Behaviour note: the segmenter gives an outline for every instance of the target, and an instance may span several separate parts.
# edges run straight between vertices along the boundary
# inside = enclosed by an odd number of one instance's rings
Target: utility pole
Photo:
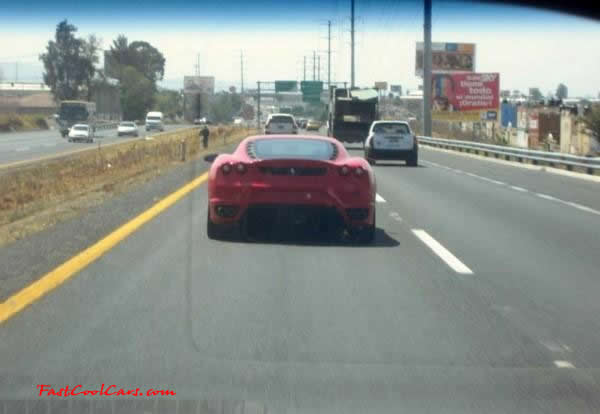
[[[306,56],[304,56],[304,69],[303,80],[306,81]]]
[[[331,81],[331,20],[328,20],[328,68],[327,89],[329,92]]]
[[[354,27],[355,21],[355,0],[351,0],[351,88],[355,88],[355,31]],[[424,0],[427,1],[429,0]]]
[[[315,67],[316,61],[316,51],[313,51],[313,81],[317,80],[316,79],[316,65]]]
[[[260,81],[256,82],[258,85],[258,90],[256,102],[257,102],[256,107],[256,128],[260,129]]]
[[[321,81],[320,80],[320,56],[321,55],[317,56],[318,67],[317,72],[317,80]]]
[[[243,55],[243,51],[240,51],[241,72],[241,94],[245,93],[244,92],[244,64]]]
[[[18,62],[15,62],[16,67],[15,72],[15,82],[18,82]]]
[[[431,26],[432,0],[424,0],[424,55],[423,70],[424,68],[423,85],[423,135],[427,137],[431,137],[432,129],[431,98],[432,90],[432,75],[431,71],[432,67],[431,42]]]
[[[197,62],[195,66],[195,75],[198,76],[200,75],[200,54],[197,54]]]

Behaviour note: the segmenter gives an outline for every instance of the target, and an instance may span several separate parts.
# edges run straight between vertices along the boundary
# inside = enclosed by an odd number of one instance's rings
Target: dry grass
[[[254,131],[249,129],[229,127],[216,127],[212,129],[208,150],[203,150],[197,128],[160,134],[149,140],[137,140],[81,153],[55,160],[34,164],[26,168],[6,172],[0,176],[0,246],[52,225],[58,221],[72,216],[81,210],[100,203],[108,197],[127,190],[133,185],[152,178],[180,164],[182,159],[182,142],[185,142],[185,159],[190,160],[215,151],[224,146],[239,141]]]
[[[28,130],[45,129],[49,128],[45,116],[40,114],[0,114],[0,132],[23,131]]]

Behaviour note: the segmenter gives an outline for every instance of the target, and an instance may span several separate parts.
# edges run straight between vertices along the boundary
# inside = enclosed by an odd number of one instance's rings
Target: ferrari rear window
[[[311,139],[300,139],[259,139],[252,142],[252,152],[255,157],[259,159],[300,159],[323,160],[332,160],[337,152],[334,144],[325,140]]]
[[[409,134],[410,132],[409,128],[406,124],[398,123],[379,123],[374,126],[373,133],[394,134]]]

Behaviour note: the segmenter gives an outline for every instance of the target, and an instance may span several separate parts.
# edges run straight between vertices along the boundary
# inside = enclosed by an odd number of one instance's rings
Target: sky
[[[327,80],[328,20],[331,20],[331,81],[350,81],[350,0],[308,0],[292,2],[276,0],[207,0],[203,1],[177,0],[164,1],[152,0],[123,2],[115,0],[80,2],[73,0],[30,0],[22,3],[14,2],[3,6],[3,23],[0,27],[0,69],[5,80],[14,80],[18,74],[18,80],[41,81],[42,69],[38,56],[52,37],[57,23],[65,17],[78,28],[80,37],[94,33],[101,38],[106,50],[120,33],[126,35],[130,41],[145,40],[160,50],[166,58],[164,87],[181,88],[184,75],[193,75],[199,54],[200,74],[215,76],[218,89],[234,85],[239,88],[241,75],[241,53],[243,53],[245,86],[255,88],[257,81],[302,80],[304,76],[304,56],[307,62],[306,79],[313,79],[313,51],[320,57],[320,80]],[[501,89],[518,89],[525,92],[530,87],[537,87],[545,94],[556,89],[561,82],[568,86],[570,96],[598,95],[600,87],[600,22],[542,10],[453,1],[433,0],[433,42],[468,42],[476,44],[476,71],[481,72],[500,72]],[[414,73],[416,42],[423,39],[423,21],[422,2],[395,0],[356,0],[356,81],[359,86],[372,86],[376,80],[402,85],[405,90],[416,89],[421,80]]]

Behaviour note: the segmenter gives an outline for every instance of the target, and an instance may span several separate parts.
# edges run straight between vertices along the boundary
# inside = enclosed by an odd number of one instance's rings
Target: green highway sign
[[[275,81],[275,91],[278,92],[292,92],[297,90],[297,81]]]
[[[320,95],[323,90],[323,82],[321,81],[302,81],[301,84],[301,88],[303,95]]]

